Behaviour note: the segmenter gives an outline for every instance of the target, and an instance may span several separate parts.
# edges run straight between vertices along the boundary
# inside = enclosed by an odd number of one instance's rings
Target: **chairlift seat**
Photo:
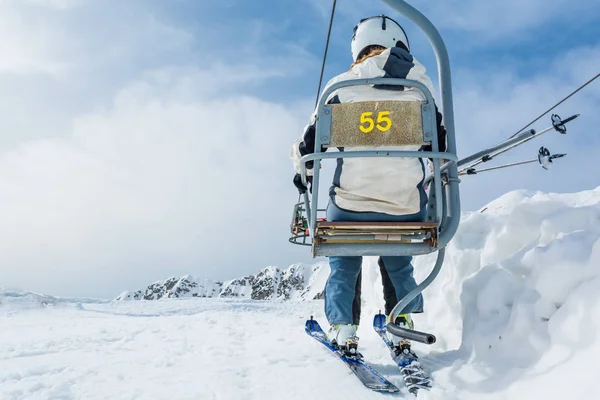
[[[380,158],[392,155],[391,148],[402,146],[413,146],[415,151],[422,146],[432,144],[436,130],[435,119],[432,107],[433,101],[409,100],[377,100],[324,105],[319,117],[317,131],[321,133],[320,142],[323,147],[361,148],[375,152]],[[418,252],[406,247],[415,244],[420,244],[422,249],[420,253],[432,252],[438,244],[438,235],[439,221],[418,222],[330,222],[316,220],[312,245],[313,256],[344,254],[353,255],[398,254],[403,251],[400,247],[405,247],[404,253]],[[344,157],[352,156],[355,151],[344,151]],[[428,156],[428,152],[421,152],[417,155],[424,158]],[[386,251],[381,250],[382,245]]]
[[[313,242],[313,256],[329,254],[332,248],[338,248],[343,245],[364,247],[360,245],[383,245],[388,250],[384,253],[394,252],[397,245],[402,244],[415,244],[420,243],[432,248],[437,246],[439,224],[435,222],[334,222],[318,221]],[[361,255],[371,255],[363,250]],[[376,253],[382,251],[377,249]]]
[[[306,245],[312,245],[313,256],[325,256],[346,255],[350,256],[377,255],[402,256],[428,254],[447,244],[443,234],[445,225],[440,168],[440,159],[456,161],[456,155],[438,151],[437,124],[433,96],[425,85],[413,80],[390,78],[374,78],[342,81],[332,85],[322,95],[318,107],[315,142],[321,145],[315,147],[315,153],[302,156],[301,174],[304,183],[307,179],[306,163],[314,161],[312,192],[312,202],[305,193],[303,210],[306,214],[309,232],[292,231],[291,242]],[[433,181],[429,188],[429,197],[426,223],[419,222],[387,223],[374,222],[360,223],[353,222],[333,223],[318,220],[318,213],[325,211],[318,208],[318,197],[321,160],[327,159],[360,157],[399,157],[428,158],[433,160]],[[326,100],[335,90],[355,85],[378,85],[410,87],[420,92],[425,100],[411,99],[377,100],[336,104],[326,104]],[[330,147],[346,148],[343,152],[324,153]],[[295,213],[293,226],[298,226],[298,221],[305,217]],[[433,151],[418,151],[423,145],[431,145]],[[306,241],[312,236],[312,244]],[[401,146],[410,146],[402,151]]]

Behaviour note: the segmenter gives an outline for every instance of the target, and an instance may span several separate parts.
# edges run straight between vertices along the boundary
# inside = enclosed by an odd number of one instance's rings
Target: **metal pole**
[[[475,175],[480,173],[483,172],[506,168],[516,166],[523,165],[536,162],[540,162],[539,161],[536,157],[536,159],[512,163],[483,169],[479,170],[473,170],[472,172],[468,172],[471,170],[470,168],[464,171],[466,172],[459,172],[459,175]]]
[[[309,231],[310,235],[314,238],[314,233],[313,228],[310,224],[310,221],[312,221],[311,212],[311,208],[308,190],[303,194],[304,199],[305,209],[305,211],[307,216],[307,220],[309,223]]]
[[[435,265],[428,277],[420,284],[400,300],[398,304],[394,307],[390,313],[391,317],[390,320],[395,321],[398,315],[403,313],[406,306],[415,298],[428,286],[432,283],[439,273],[442,267],[445,255],[445,248],[443,248],[438,251],[438,257]]]
[[[436,337],[432,334],[427,333],[413,330],[406,329],[394,324],[390,323],[386,327],[389,332],[396,336],[410,340],[430,345],[436,343]]]
[[[456,164],[459,168],[468,165],[460,170],[461,174],[468,169],[477,166],[483,162],[488,161],[501,154],[518,146],[542,135],[555,128],[552,126],[538,132],[532,129],[517,136],[499,143],[487,149],[478,152],[459,160]],[[452,163],[446,163],[441,168],[442,173],[448,170]],[[425,182],[425,186],[432,180],[432,176],[429,176]]]
[[[505,144],[504,146],[508,146],[499,151],[495,152],[488,157],[484,160],[483,158],[474,164],[469,166],[469,169],[484,162],[490,160],[497,156],[523,144],[552,130],[555,129],[553,126],[536,133],[533,129],[533,134],[526,136],[528,137],[523,137],[519,136],[515,138],[522,138],[518,141],[509,145]],[[461,161],[459,161],[459,166],[461,165]]]
[[[458,161],[458,168],[466,164],[471,164],[467,167],[462,169],[461,172],[468,168],[472,168],[482,163],[490,160],[497,156],[541,135],[553,129],[561,133],[566,133],[566,129],[565,125],[577,118],[580,114],[576,114],[562,121],[557,115],[552,115],[552,126],[539,132],[532,129],[526,132],[523,132],[509,139],[504,141],[489,149],[481,151]],[[449,167],[445,164],[442,168],[442,172]],[[470,163],[477,160],[477,162],[473,164]]]
[[[458,167],[477,161],[493,153],[503,149],[508,146],[518,143],[526,138],[532,137],[536,134],[535,130],[531,129],[530,131],[524,132],[518,136],[512,139],[506,140],[501,142],[496,145],[473,154],[458,161]],[[469,167],[473,167],[470,164]]]

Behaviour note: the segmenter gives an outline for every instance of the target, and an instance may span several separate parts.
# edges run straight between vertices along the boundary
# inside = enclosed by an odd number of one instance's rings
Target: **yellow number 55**
[[[360,117],[360,122],[359,129],[364,133],[369,133],[373,130],[375,126],[375,122],[372,117],[374,113],[370,112],[363,112]],[[384,132],[389,130],[392,126],[392,121],[389,117],[391,111],[380,111],[377,116],[377,124],[376,126],[378,130]]]

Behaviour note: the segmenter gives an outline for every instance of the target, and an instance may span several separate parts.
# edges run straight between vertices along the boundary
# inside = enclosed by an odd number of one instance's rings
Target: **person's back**
[[[393,215],[417,214],[427,200],[423,189],[424,171],[422,159],[413,158],[348,158],[338,165],[338,170],[330,193],[336,205],[344,210],[378,212]],[[366,54],[364,59],[353,66],[351,70],[334,78],[328,85],[344,80],[383,77],[416,80],[431,88],[431,82],[425,73],[425,68],[404,49],[399,47],[385,49],[378,49]],[[411,88],[402,88],[391,86],[385,88],[368,86],[352,86],[335,91],[330,99],[334,98],[341,103],[364,101],[391,100],[410,101],[424,101],[425,99],[421,92]],[[398,150],[417,151],[420,147],[412,146],[400,146],[398,147],[385,147],[384,150]],[[362,148],[354,147],[343,149],[349,151],[367,150]]]
[[[428,200],[422,184],[425,176],[423,160],[415,158],[348,158],[339,160],[330,192],[332,204],[347,211],[384,213],[391,215],[407,215],[418,214]],[[326,88],[337,82],[348,80],[383,77],[415,80],[424,84],[433,94],[433,87],[424,67],[410,53],[407,39],[401,27],[394,21],[386,17],[374,17],[361,21],[353,38],[352,47],[354,62],[350,70],[335,77],[327,83]],[[372,86],[362,85],[342,88],[333,92],[327,99],[327,104],[384,100],[415,101],[425,101],[424,95],[416,89],[394,86]],[[315,116],[314,113],[304,135],[297,141],[292,150],[292,157],[298,173],[301,156],[314,152]],[[404,150],[411,151],[420,150],[417,146],[382,147],[382,150]],[[439,123],[440,142],[443,148],[445,132]],[[358,147],[339,149],[343,151],[364,150]],[[383,24],[386,29],[383,38],[380,33]],[[386,48],[387,43],[395,46]]]

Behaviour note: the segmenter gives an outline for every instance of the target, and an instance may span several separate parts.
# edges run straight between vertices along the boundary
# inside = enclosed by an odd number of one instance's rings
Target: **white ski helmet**
[[[353,61],[356,61],[364,50],[369,46],[378,45],[387,48],[396,47],[400,41],[410,52],[408,39],[404,30],[396,21],[391,18],[383,15],[363,19],[355,26],[351,44],[351,48]]]

